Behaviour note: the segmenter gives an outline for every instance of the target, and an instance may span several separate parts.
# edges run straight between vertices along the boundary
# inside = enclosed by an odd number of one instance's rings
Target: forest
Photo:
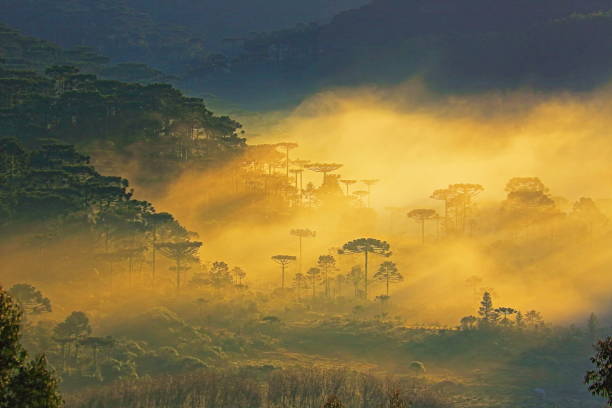
[[[606,44],[611,6],[607,0],[513,2],[385,0],[300,3],[296,1],[245,4],[183,0],[167,3],[126,0],[41,2],[0,0],[0,317],[0,408],[542,408],[599,408],[612,405],[612,209],[609,130],[612,114]]]

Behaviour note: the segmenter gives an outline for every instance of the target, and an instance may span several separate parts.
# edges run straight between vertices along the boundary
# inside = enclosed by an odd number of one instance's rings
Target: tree
[[[281,288],[284,289],[285,287],[285,269],[287,265],[296,260],[296,256],[284,255],[276,255],[271,258],[273,261],[281,266],[281,277],[282,275],[281,283],[282,281]]]
[[[0,408],[26,407],[31,408],[59,408],[63,406],[63,402],[58,392],[58,382],[53,372],[49,370],[44,354],[28,362],[27,354],[19,342],[21,310],[8,293],[0,287]]]
[[[588,390],[594,395],[600,396],[606,398],[609,406],[612,406],[612,337],[608,337],[605,339],[599,340],[595,346],[596,353],[590,360],[595,365],[595,369],[587,371],[584,380],[588,386]]]
[[[54,329],[54,334],[57,342],[62,344],[62,354],[63,366],[65,366],[67,357],[70,357],[70,345],[74,343],[74,354],[72,358],[78,366],[79,354],[79,348],[80,342],[91,334],[92,330],[88,318],[85,313],[78,311],[74,311],[62,322],[56,325]],[[68,351],[65,350],[65,345],[69,346]]]
[[[446,189],[441,189],[435,190],[432,194],[430,198],[444,202],[444,225],[445,233],[448,234],[453,230],[451,222],[451,212],[454,208],[455,201],[458,193],[448,188]]]
[[[480,305],[478,312],[480,319],[481,324],[486,327],[494,324],[497,322],[498,316],[493,306],[492,298],[489,292],[484,292]]]
[[[212,264],[209,272],[210,276],[210,284],[215,287],[220,288],[225,287],[233,283],[233,278],[229,268],[228,264],[222,261],[217,261]]]
[[[33,286],[28,284],[16,284],[10,288],[8,292],[20,305],[26,314],[34,314],[34,315],[42,313],[51,312],[51,303],[49,299],[43,296],[43,294]]]
[[[478,321],[478,320],[479,319],[474,316],[470,315],[471,316],[467,316],[463,317],[460,321],[462,331],[463,330],[471,330],[475,328]]]
[[[182,228],[170,213],[152,213],[145,216],[145,223],[150,233],[151,251],[151,284],[154,288],[156,277],[156,268],[157,264],[156,260],[157,244],[159,238],[166,240],[179,237],[185,239],[188,233],[183,227]]]
[[[449,190],[453,191],[456,195],[454,200],[457,200],[456,206],[460,208],[458,213],[456,209],[456,214],[460,214],[461,224],[461,232],[465,233],[469,218],[473,199],[485,189],[480,184],[459,183],[461,184],[454,184],[449,186]]]
[[[342,164],[334,163],[314,163],[305,165],[305,168],[314,172],[318,172],[323,174],[323,183],[324,185],[327,178],[327,174],[336,170],[337,170],[343,166]]]
[[[321,255],[318,259],[317,265],[323,272],[323,278],[325,286],[325,297],[330,297],[329,274],[330,271],[335,269],[336,261],[334,257],[330,255]]]
[[[384,261],[379,267],[373,278],[379,281],[385,282],[386,286],[386,296],[389,296],[389,287],[390,283],[395,283],[403,281],[403,276],[399,272],[397,266],[394,262],[388,261]]]
[[[494,310],[494,312],[498,315],[502,315],[503,317],[501,321],[501,325],[509,326],[511,323],[510,319],[507,317],[517,313],[517,310],[514,309],[509,307],[499,307]]]
[[[302,272],[302,240],[305,238],[312,238],[316,237],[316,231],[305,228],[301,229],[292,229],[290,232],[291,235],[298,237],[299,248],[299,255],[298,272]]]
[[[234,283],[241,288],[243,279],[246,277],[246,273],[242,268],[238,267],[233,267],[235,268],[232,268],[231,272],[234,278]]]
[[[321,272],[319,268],[313,267],[306,272],[308,280],[310,280],[312,289],[312,297],[314,300],[316,293],[316,281],[320,279],[320,276]]]
[[[593,340],[596,338],[598,329],[599,329],[599,322],[597,317],[595,313],[591,313],[588,319],[587,324],[588,333]]]
[[[353,284],[354,288],[354,297],[358,297],[360,283],[363,281],[363,275],[361,267],[362,266],[356,265],[351,268],[351,270],[348,274],[347,279]]]
[[[418,223],[420,223],[421,227],[421,232],[422,244],[426,243],[425,242],[425,221],[430,220],[437,219],[438,215],[436,211],[431,209],[416,209],[411,211],[407,215],[408,217],[414,219]]]
[[[307,279],[303,274],[299,272],[295,274],[294,279],[294,285],[296,289],[298,299],[301,299],[301,289],[305,287],[305,282],[306,284]]]
[[[298,147],[299,146],[297,143],[289,142],[284,142],[276,144],[276,146],[285,149],[286,157],[286,172],[287,180],[289,177],[289,166],[290,162],[289,157],[289,151]]]
[[[177,291],[180,290],[181,280],[181,273],[184,267],[182,264],[186,262],[192,262],[198,259],[196,257],[197,252],[202,245],[202,242],[192,241],[183,241],[181,242],[166,242],[157,244],[157,247],[162,254],[176,263],[175,267],[176,273],[176,285]]]
[[[338,180],[345,185],[346,189],[346,195],[348,198],[350,194],[349,190],[349,187],[354,184],[357,183],[357,180],[347,179]]]
[[[543,326],[544,322],[543,321],[542,315],[538,312],[534,310],[530,310],[532,311],[528,311],[525,315],[525,324],[530,327],[537,329]]]
[[[365,184],[367,187],[367,198],[368,196],[367,207],[370,208],[371,206],[371,187],[375,184],[379,182],[381,180],[373,179],[367,179],[365,180],[361,180],[361,182]]]
[[[390,246],[387,242],[372,238],[362,238],[350,241],[344,244],[342,248],[338,250],[338,254],[357,254],[364,253],[364,273],[363,277],[364,281],[364,297],[368,299],[368,262],[369,254],[375,254],[387,257],[391,256]]]

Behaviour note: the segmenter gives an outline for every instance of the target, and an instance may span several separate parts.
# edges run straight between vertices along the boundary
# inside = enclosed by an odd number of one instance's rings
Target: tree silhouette
[[[368,262],[369,254],[375,254],[387,257],[391,255],[390,246],[387,242],[372,238],[362,238],[350,241],[344,244],[342,248],[338,250],[338,254],[357,254],[364,253],[364,273],[363,277],[364,281],[364,296],[367,300],[368,294]]]
[[[452,231],[451,224],[451,220],[450,216],[456,200],[458,193],[454,191],[450,189],[441,189],[435,190],[432,194],[430,198],[444,202],[444,226],[446,235]]]
[[[594,346],[596,353],[590,360],[595,365],[595,369],[587,371],[584,380],[588,386],[588,390],[594,395],[600,396],[606,398],[609,406],[612,406],[612,337],[608,337],[605,339],[599,340],[595,346]]]
[[[234,267],[231,271],[232,274],[234,279],[234,284],[241,287],[242,285],[242,280],[246,277],[246,273],[242,268],[238,267]]]
[[[357,190],[359,191],[354,191],[352,194],[358,197],[360,207],[364,207],[363,198],[364,197],[368,196],[369,197],[369,192],[364,190]],[[367,199],[369,200],[369,198]]]
[[[323,272],[323,278],[325,286],[325,296],[330,297],[329,273],[331,271],[335,269],[336,261],[334,257],[330,255],[322,255],[318,257],[317,265]]]
[[[354,184],[357,183],[357,180],[345,179],[338,180],[345,185],[346,189],[346,195],[348,198],[350,194],[349,190],[349,187]]]
[[[202,242],[194,241],[183,241],[181,242],[166,242],[158,244],[157,245],[158,250],[166,257],[174,261],[175,262],[176,280],[176,286],[177,290],[180,290],[181,282],[181,273],[184,267],[184,263],[191,262],[197,260],[196,255],[199,249],[202,245]]]
[[[359,287],[361,283],[363,280],[363,275],[361,267],[362,266],[356,265],[351,268],[351,270],[348,274],[347,279],[353,284],[354,288],[354,296],[357,297],[359,292]]]
[[[460,322],[462,330],[471,330],[475,328],[478,321],[478,318],[474,316],[470,315],[471,316],[466,316],[462,318]]]
[[[337,170],[343,166],[342,164],[334,163],[314,163],[305,165],[305,168],[314,172],[323,173],[323,185],[327,177],[327,174],[336,170]]]
[[[298,246],[299,253],[298,272],[302,272],[302,240],[305,238],[312,238],[316,237],[316,232],[309,229],[303,228],[305,229],[292,229],[290,232],[291,235],[298,237],[298,241],[299,247]]]
[[[386,261],[381,263],[377,271],[373,277],[376,280],[380,281],[385,282],[386,286],[386,296],[389,296],[389,287],[390,283],[395,283],[403,281],[403,276],[399,272],[397,266],[394,262]]]
[[[480,316],[480,321],[483,326],[489,326],[497,323],[498,315],[493,306],[492,298],[489,292],[484,292],[480,305],[478,312]]]
[[[449,186],[450,190],[456,193],[455,201],[457,200],[456,206],[460,208],[461,232],[465,233],[469,218],[469,214],[471,210],[473,198],[482,192],[484,189],[481,185],[477,184],[460,183]]]
[[[296,260],[296,256],[284,255],[276,255],[271,258],[273,261],[281,266],[282,283],[281,288],[284,289],[285,287],[285,269],[287,265]]]
[[[212,264],[209,272],[211,285],[217,288],[222,288],[232,284],[233,282],[233,277],[230,271],[229,266],[226,262],[221,261],[217,261]]]
[[[299,146],[297,143],[289,142],[282,142],[275,145],[278,147],[280,147],[284,149],[286,154],[286,174],[288,180],[289,178],[289,167],[290,163],[289,156],[289,151],[298,147]]]
[[[430,220],[437,219],[438,215],[436,211],[431,209],[416,209],[411,211],[407,215],[408,217],[414,219],[418,223],[420,223],[421,227],[421,232],[422,244],[426,243],[425,242],[425,221]]]
[[[495,313],[496,313],[503,316],[501,323],[502,324],[506,326],[510,325],[510,319],[507,317],[517,313],[517,310],[507,307],[500,307],[495,309]]]
[[[297,293],[298,299],[301,299],[301,289],[305,287],[305,282],[306,284],[307,279],[303,274],[299,272],[295,274],[294,279],[294,284]]]
[[[371,187],[375,184],[379,182],[381,180],[373,179],[367,179],[365,180],[361,180],[361,182],[365,184],[367,186],[367,190],[368,196],[367,207],[370,208],[371,206],[370,199],[371,201]]]
[[[320,276],[321,272],[319,268],[313,267],[306,272],[308,280],[311,282],[312,292],[312,297],[314,300],[316,293],[316,281],[320,279]]]

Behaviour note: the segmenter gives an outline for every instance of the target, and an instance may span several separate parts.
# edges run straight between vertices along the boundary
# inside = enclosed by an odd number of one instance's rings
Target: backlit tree
[[[386,287],[386,296],[389,296],[389,288],[390,284],[399,282],[403,281],[403,277],[399,271],[396,264],[390,261],[386,261],[379,265],[378,271],[373,276],[374,279],[385,283]]]
[[[438,216],[437,211],[430,209],[416,209],[409,212],[407,216],[412,219],[416,222],[420,224],[421,228],[421,239],[423,245],[425,242],[425,225],[426,221],[431,220],[435,220]]]
[[[390,246],[387,242],[372,238],[362,238],[354,240],[345,243],[338,251],[339,254],[364,254],[364,273],[363,277],[364,281],[364,297],[368,299],[368,262],[370,253],[386,257],[391,256]]]
[[[273,261],[281,266],[281,288],[284,289],[285,287],[285,270],[287,265],[296,260],[296,256],[284,255],[276,255],[271,258]]]

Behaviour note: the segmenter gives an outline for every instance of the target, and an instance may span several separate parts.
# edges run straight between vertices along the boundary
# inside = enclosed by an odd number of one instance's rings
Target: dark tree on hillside
[[[40,408],[59,408],[63,406],[63,401],[58,392],[58,383],[53,372],[49,370],[44,355],[28,361],[27,354],[19,342],[21,310],[8,294],[0,286],[0,407],[5,408],[19,407]]]
[[[157,244],[158,250],[165,256],[175,262],[176,278],[176,285],[178,291],[181,285],[181,272],[187,262],[193,262],[197,259],[196,255],[198,250],[202,246],[202,242],[194,241],[185,241],[181,242],[168,242]]]
[[[501,322],[501,324],[507,326],[511,324],[509,317],[510,316],[517,313],[517,310],[514,309],[509,307],[499,307],[494,310],[494,311],[498,316],[501,315],[503,316]]]
[[[366,300],[368,296],[368,262],[369,254],[375,254],[387,257],[391,256],[390,246],[386,241],[382,241],[372,238],[361,238],[345,243],[343,246],[338,252],[340,254],[364,254],[364,272],[363,276],[364,282],[364,296]]]
[[[595,346],[596,354],[591,358],[591,362],[594,364],[595,368],[587,372],[584,380],[587,385],[589,390],[593,395],[597,395],[606,398],[609,406],[612,406],[612,337],[608,337],[605,339],[599,340]]]
[[[389,297],[389,286],[391,283],[395,283],[403,281],[403,277],[399,271],[396,264],[394,262],[386,261],[379,265],[379,267],[373,278],[386,284],[386,296]]]
[[[284,255],[276,255],[271,258],[273,261],[281,266],[281,288],[284,289],[285,287],[285,270],[287,265],[296,260],[296,256]]]

